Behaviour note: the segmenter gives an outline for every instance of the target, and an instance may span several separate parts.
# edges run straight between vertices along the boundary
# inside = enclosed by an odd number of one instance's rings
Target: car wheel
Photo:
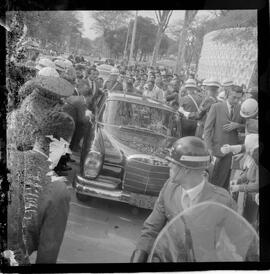
[[[76,192],[76,196],[78,200],[82,202],[86,202],[90,200],[90,198],[86,195],[79,193]]]

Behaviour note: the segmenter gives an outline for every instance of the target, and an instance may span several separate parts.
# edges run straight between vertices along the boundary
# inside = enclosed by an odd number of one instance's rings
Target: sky
[[[93,40],[94,39],[101,34],[99,33],[98,33],[94,30],[93,25],[95,21],[94,20],[91,16],[92,11],[78,11],[79,17],[81,21],[82,19],[83,25],[83,36],[89,38]],[[173,25],[178,22],[179,19],[184,19],[184,10],[174,10],[170,19],[170,21],[168,27],[172,26]],[[137,12],[139,16],[154,18],[152,19],[156,20],[154,10],[141,10]],[[205,16],[209,15],[209,11],[200,11],[197,16]],[[133,11],[134,15],[135,17],[135,11]]]

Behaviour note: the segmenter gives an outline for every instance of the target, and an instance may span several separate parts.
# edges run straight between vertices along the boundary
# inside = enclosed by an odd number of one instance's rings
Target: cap
[[[67,97],[72,95],[74,91],[74,87],[66,80],[59,77],[47,76],[37,76],[39,77],[33,79],[33,84],[34,84],[38,87],[42,88],[48,91],[53,94],[59,95],[63,97]]]
[[[38,73],[38,76],[47,76],[56,77],[60,77],[57,71],[55,71],[57,70],[51,67],[46,67],[42,68]]]
[[[67,65],[65,61],[66,60],[56,59],[54,62],[56,70],[61,71],[65,71],[67,67]]]
[[[55,68],[55,66],[54,62],[47,58],[42,58],[38,61],[38,65],[37,63],[36,67],[39,71],[40,70],[45,67],[48,67]]]

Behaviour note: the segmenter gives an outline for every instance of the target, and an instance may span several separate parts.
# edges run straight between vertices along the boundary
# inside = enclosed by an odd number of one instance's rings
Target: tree
[[[161,57],[165,55],[167,53],[169,45],[169,39],[167,35],[164,35],[161,41],[160,45],[159,56]]]
[[[161,41],[164,33],[167,27],[171,16],[173,11],[171,10],[162,10],[164,11],[159,10],[157,11],[155,11],[156,18],[158,23],[158,32],[157,30],[155,45],[152,57],[151,64],[153,67],[156,63],[156,62]]]
[[[24,11],[20,13],[20,14],[24,23],[26,24],[27,28],[27,36],[29,37],[36,38],[41,41],[42,46],[46,47],[49,41],[55,48],[59,50],[65,45],[69,36],[71,39],[71,44],[75,44],[76,37],[81,36],[82,22],[76,18],[76,12],[68,11]],[[10,12],[10,16],[13,17],[12,12]]]
[[[110,52],[113,56],[114,58],[118,59],[121,54],[122,56],[124,49],[127,32],[127,27],[122,27],[115,30],[106,30],[104,33],[104,38],[106,43],[110,50]]]
[[[98,11],[92,12],[92,16],[95,21],[95,24],[94,28],[99,31],[103,32],[106,30],[111,30],[109,31],[115,30],[123,26],[127,26],[128,22],[128,21],[132,16],[132,15],[131,11],[123,10],[112,10],[110,11]]]
[[[184,64],[184,59],[185,53],[186,41],[188,33],[188,30],[198,11],[196,10],[186,10],[185,12],[185,16],[183,28],[181,31],[179,39],[178,56],[175,69],[175,73],[179,73]]]
[[[143,56],[152,52],[154,47],[155,36],[157,31],[157,26],[156,26],[151,18],[147,18],[139,16],[138,15],[137,22],[137,27],[134,52],[134,57],[136,61],[136,58],[139,51],[140,53],[140,61],[142,60]],[[131,24],[131,30],[133,27],[134,21],[132,21]],[[131,41],[131,36],[130,39]]]

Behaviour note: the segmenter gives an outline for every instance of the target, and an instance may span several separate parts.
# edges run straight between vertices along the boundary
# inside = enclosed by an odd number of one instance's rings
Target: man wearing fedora
[[[179,112],[197,112],[199,111],[199,107],[202,101],[202,97],[197,94],[198,88],[194,79],[189,79],[185,82],[184,87],[187,93],[188,94],[183,97],[179,97]],[[184,120],[183,118],[183,131],[185,136],[194,136],[196,131],[197,125],[197,121],[193,119],[188,119]]]
[[[208,79],[210,80],[205,80],[204,83],[205,91],[206,95],[199,107],[199,110],[195,112],[185,112],[187,111],[182,112],[187,119],[194,119],[198,121],[195,136],[202,138],[203,136],[203,131],[206,118],[212,104],[217,103],[218,101],[217,97],[219,88],[220,85],[218,81],[214,79]]]
[[[216,157],[215,165],[213,172],[212,183],[219,186],[228,189],[229,185],[231,164],[232,158],[232,153],[227,154],[223,154],[220,149],[223,145],[227,144],[232,145],[236,145],[240,143],[238,134],[238,130],[244,130],[245,125],[244,120],[240,115],[240,105],[239,103],[241,99],[243,94],[243,89],[239,86],[233,85],[231,89],[228,94],[226,101],[216,103],[212,105],[206,119],[204,129],[204,139],[208,147],[210,154]]]

